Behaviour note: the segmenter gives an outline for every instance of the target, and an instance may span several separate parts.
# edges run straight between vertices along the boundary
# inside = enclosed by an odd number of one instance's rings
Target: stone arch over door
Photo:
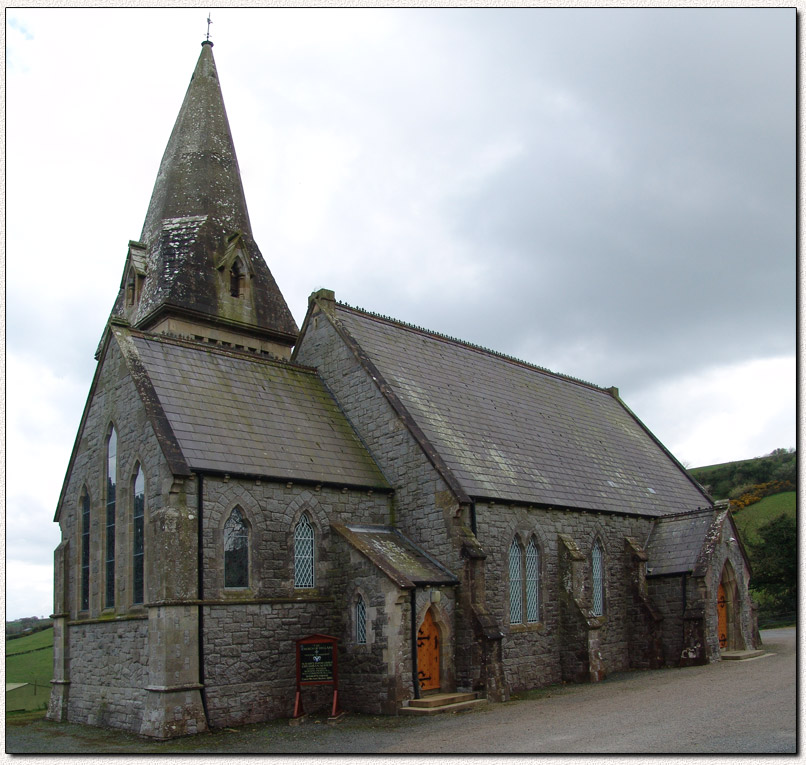
[[[741,620],[740,615],[741,601],[739,597],[737,581],[733,567],[729,561],[725,561],[716,594],[717,622],[717,635],[719,643],[720,651],[741,650],[745,648],[741,630]]]

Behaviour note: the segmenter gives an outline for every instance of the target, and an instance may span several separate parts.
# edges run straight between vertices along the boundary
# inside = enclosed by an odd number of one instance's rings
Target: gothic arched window
[[[510,601],[509,605],[510,623],[514,624],[523,622],[523,591],[522,554],[520,546],[515,538],[513,539],[509,551],[509,589]]]
[[[535,623],[539,621],[539,552],[534,540],[535,539],[531,539],[526,549],[525,558],[525,582],[526,604],[526,621],[529,623]]]
[[[365,603],[360,593],[357,597],[355,604],[355,639],[357,644],[366,644],[366,610]]]
[[[143,470],[138,463],[133,483],[132,505],[133,533],[132,549],[133,561],[133,579],[132,604],[142,604],[144,600],[144,534],[145,484]]]
[[[601,542],[597,539],[592,549],[591,558],[592,592],[592,613],[596,616],[601,616],[604,612],[604,556]]]
[[[314,564],[314,529],[306,515],[302,515],[295,528],[294,537],[294,588],[311,588],[315,587]]]
[[[249,530],[240,508],[236,506],[232,511],[224,526],[224,586],[230,588],[248,587],[249,583]]]
[[[116,516],[116,484],[117,462],[117,438],[116,431],[113,425],[111,429],[107,444],[107,481],[106,504],[105,574],[105,607],[110,608],[115,606],[115,548]]]

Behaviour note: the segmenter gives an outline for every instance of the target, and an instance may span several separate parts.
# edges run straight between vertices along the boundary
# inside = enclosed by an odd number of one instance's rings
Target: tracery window
[[[592,586],[592,613],[596,616],[602,615],[604,611],[604,557],[601,542],[597,539],[592,549],[591,558]]]
[[[82,516],[81,529],[81,610],[89,610],[90,572],[90,497],[85,487],[81,499],[81,512]]]
[[[116,430],[112,426],[107,445],[107,477],[106,510],[105,580],[105,607],[114,607],[115,595],[115,543],[116,521],[116,485],[117,463],[117,439]]]
[[[141,605],[144,601],[144,535],[145,483],[142,468],[138,464],[133,486],[133,579],[132,602]]]
[[[359,594],[355,603],[355,639],[357,644],[366,644],[366,609],[363,597]]]
[[[224,526],[224,551],[225,587],[232,588],[247,587],[249,583],[249,530],[240,508],[236,506],[232,511]]]
[[[294,536],[294,588],[311,588],[315,587],[314,566],[314,529],[306,515],[302,515],[295,529]]]
[[[517,540],[513,539],[512,543],[509,550],[509,589],[510,601],[509,605],[510,617],[510,623],[514,624],[523,622],[523,595],[522,552]]]
[[[526,549],[525,562],[526,619],[528,623],[535,623],[539,621],[539,552],[534,540],[535,539],[531,539]]]

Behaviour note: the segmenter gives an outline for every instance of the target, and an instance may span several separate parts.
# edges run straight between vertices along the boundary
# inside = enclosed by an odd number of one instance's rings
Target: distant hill
[[[775,482],[790,483],[789,490],[794,490],[797,482],[797,460],[796,451],[792,449],[776,449],[771,454],[751,459],[689,469],[689,473],[716,499],[736,499],[753,486]]]

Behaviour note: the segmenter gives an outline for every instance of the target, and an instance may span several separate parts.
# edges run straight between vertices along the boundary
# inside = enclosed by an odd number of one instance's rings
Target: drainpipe
[[[411,609],[411,633],[412,655],[412,677],[414,692],[414,699],[420,699],[420,686],[418,676],[417,647],[416,607],[416,586],[410,591]]]
[[[470,516],[471,530],[474,536],[478,538],[477,526],[476,509],[476,505],[474,501],[471,501],[470,506]]]
[[[199,682],[201,686],[200,694],[205,721],[210,728],[205,682],[203,637],[204,625],[203,603],[204,599],[204,578],[203,573],[204,569],[203,550],[203,494],[204,486],[202,473],[197,473],[197,547],[198,551],[197,560],[197,581],[198,613],[198,668]]]

